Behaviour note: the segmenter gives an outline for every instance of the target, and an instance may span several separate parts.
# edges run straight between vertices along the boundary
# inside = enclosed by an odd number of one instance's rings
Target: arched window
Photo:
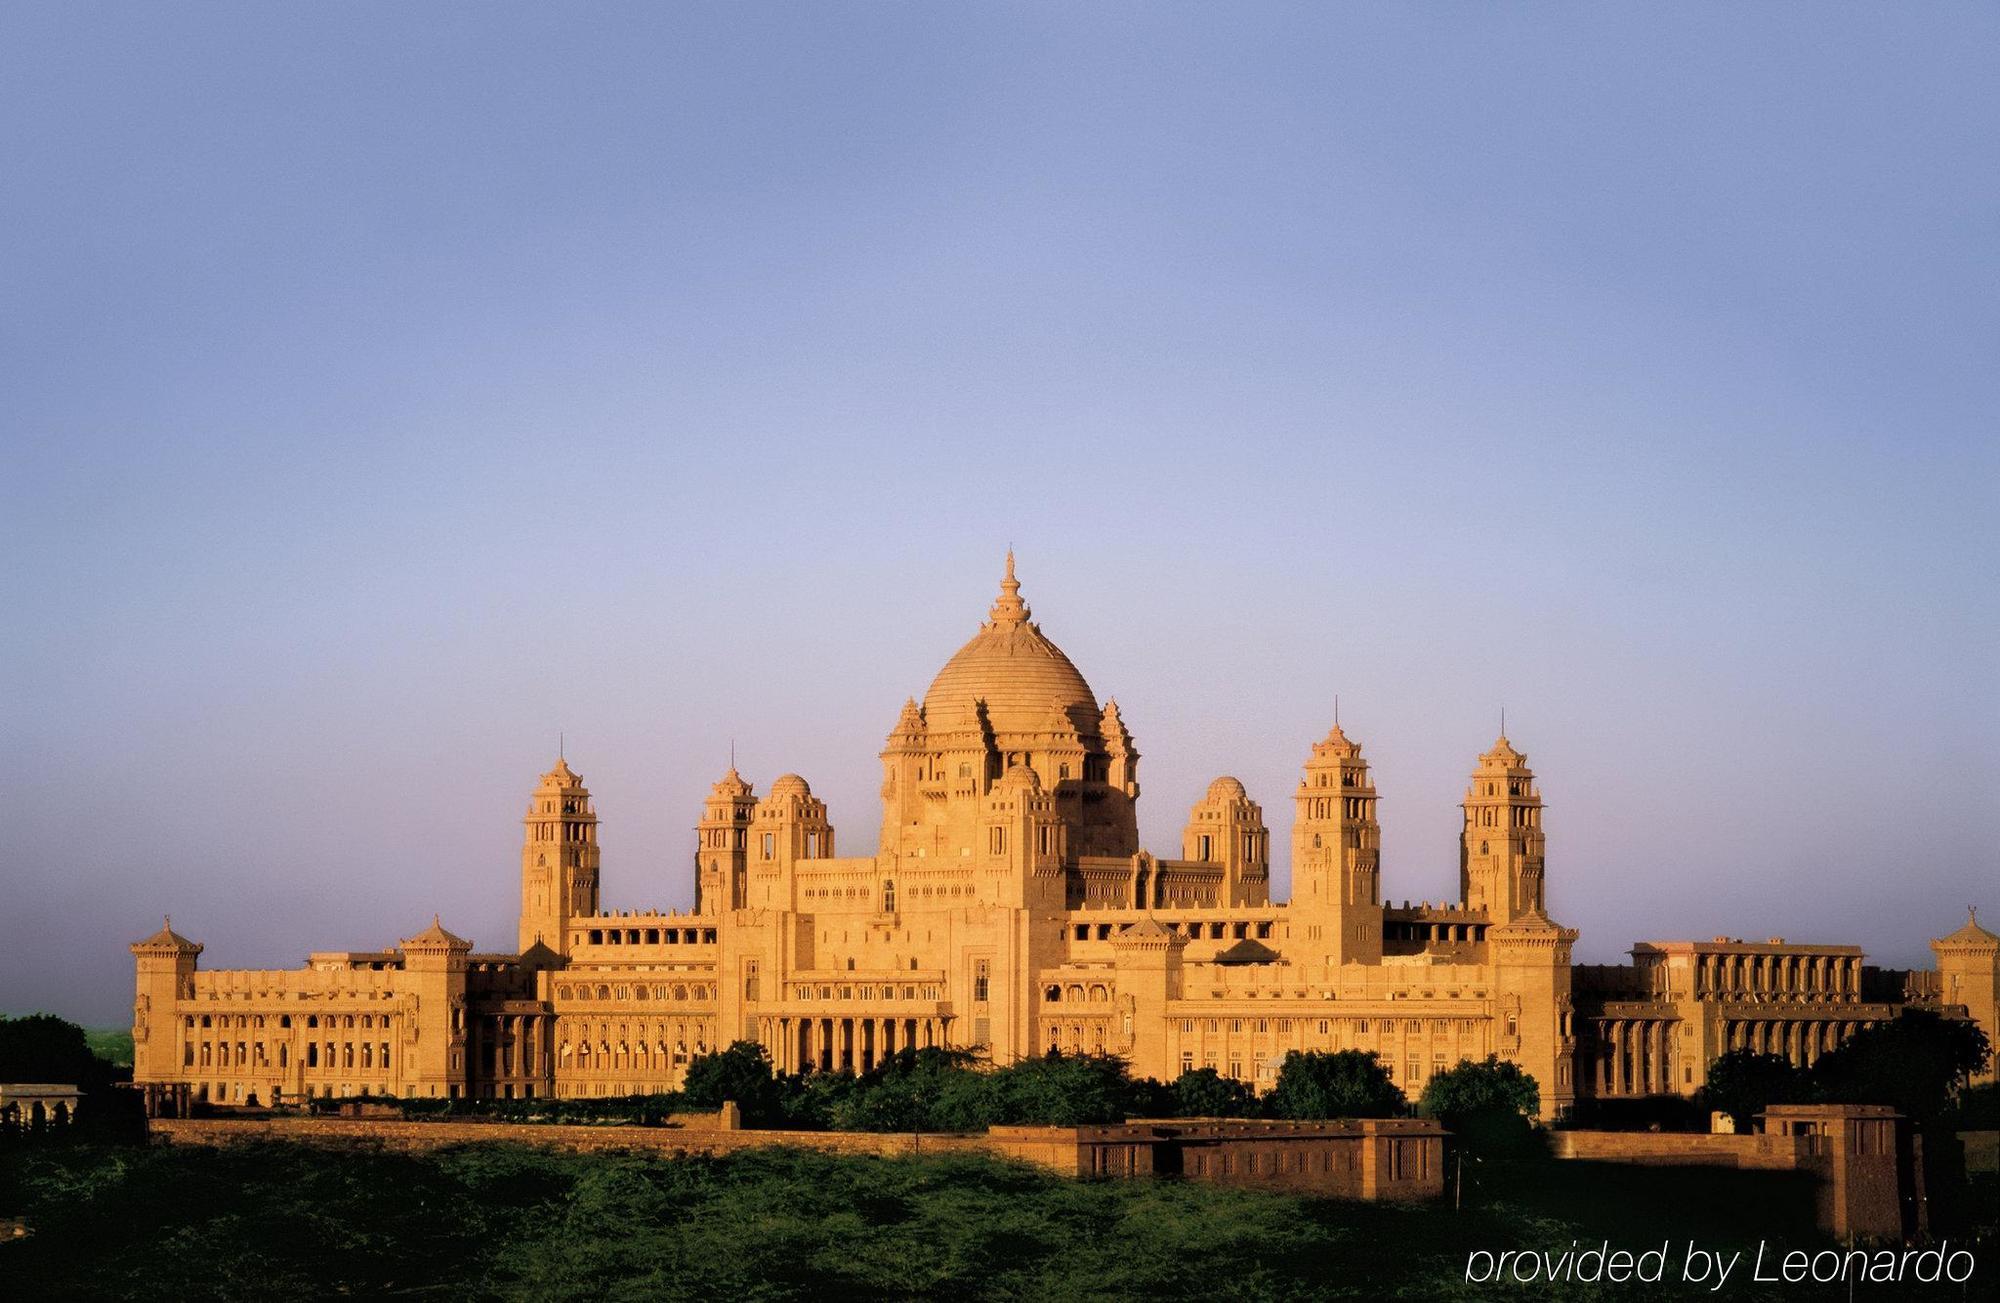
[[[896,889],[893,880],[884,880],[882,884],[882,913],[893,913],[896,909]]]
[[[1045,1000],[1048,1002],[1059,1002],[1061,998],[1061,989],[1059,985],[1052,984],[1047,987],[1045,991]]]

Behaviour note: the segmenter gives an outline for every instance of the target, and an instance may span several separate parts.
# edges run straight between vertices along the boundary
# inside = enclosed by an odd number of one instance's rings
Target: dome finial
[[[1004,575],[1001,585],[1001,593],[991,609],[990,615],[992,620],[999,623],[1018,624],[1026,621],[1031,612],[1019,596],[1020,585],[1015,576],[1015,563],[1013,550],[1010,545],[1007,551]]]

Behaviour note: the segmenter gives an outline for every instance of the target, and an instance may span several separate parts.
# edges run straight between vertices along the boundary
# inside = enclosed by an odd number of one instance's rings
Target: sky
[[[1457,894],[1457,803],[1502,711],[1548,802],[1548,904],[1590,962],[1614,962],[1637,940],[1723,935],[1860,943],[1879,964],[1913,966],[1978,903],[2000,920],[1992,815],[2000,802],[2000,10],[1988,5],[816,5],[7,6],[0,23],[0,570],[0,1006],[113,1026],[129,1019],[132,943],[170,914],[214,967],[295,967],[310,950],[380,948],[441,918],[484,948],[513,942],[524,803],[562,742],[598,803],[607,907],[688,907],[693,822],[731,755],[759,789],[795,770],[829,801],[843,855],[875,847],[883,737],[987,611],[1010,543],[1035,616],[1138,739],[1143,842],[1167,855],[1210,778],[1234,773],[1266,809],[1281,893],[1298,768],[1339,707],[1382,791],[1384,896],[1439,901]]]

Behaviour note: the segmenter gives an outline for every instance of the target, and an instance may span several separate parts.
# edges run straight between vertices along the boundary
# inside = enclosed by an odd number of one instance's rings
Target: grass
[[[0,1214],[26,1213],[35,1234],[0,1248],[0,1274],[15,1297],[261,1299],[282,1295],[502,1299],[1136,1299],[1475,1298],[1496,1292],[1462,1280],[1471,1249],[1567,1247],[1572,1239],[1646,1249],[1665,1239],[1741,1247],[1761,1237],[1813,1245],[1807,1191],[1790,1175],[1549,1163],[1487,1174],[1460,1210],[1331,1202],[1174,1180],[1079,1183],[1000,1161],[962,1156],[878,1160],[770,1148],[711,1159],[562,1154],[503,1144],[471,1144],[410,1156],[367,1147],[336,1152],[277,1142],[226,1148],[16,1150],[0,1161]],[[1630,1286],[1506,1287],[1527,1297],[1632,1299],[1681,1296]],[[1810,1287],[1787,1286],[1782,1298],[1812,1298]]]

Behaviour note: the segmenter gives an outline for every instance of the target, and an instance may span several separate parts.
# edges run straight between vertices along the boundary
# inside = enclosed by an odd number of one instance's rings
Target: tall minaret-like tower
[[[758,803],[752,787],[738,773],[733,764],[727,774],[715,784],[704,805],[702,818],[697,827],[697,912],[712,915],[746,907],[748,900],[749,829]]]
[[[1461,838],[1461,896],[1466,907],[1486,910],[1492,923],[1506,923],[1527,913],[1545,913],[1543,805],[1525,757],[1502,735],[1490,751],[1480,756],[1463,808],[1464,822]]]
[[[596,818],[589,794],[578,777],[560,757],[555,767],[542,776],[523,821],[525,829],[519,941],[522,952],[539,942],[558,952],[567,953],[567,927],[572,918],[593,916],[598,910],[600,857]]]
[[[1380,898],[1380,830],[1375,806],[1379,799],[1359,744],[1349,739],[1336,722],[1326,739],[1313,745],[1295,800],[1296,810],[1292,841],[1293,907],[1313,916],[1305,938],[1336,964],[1380,962],[1383,916]]]

